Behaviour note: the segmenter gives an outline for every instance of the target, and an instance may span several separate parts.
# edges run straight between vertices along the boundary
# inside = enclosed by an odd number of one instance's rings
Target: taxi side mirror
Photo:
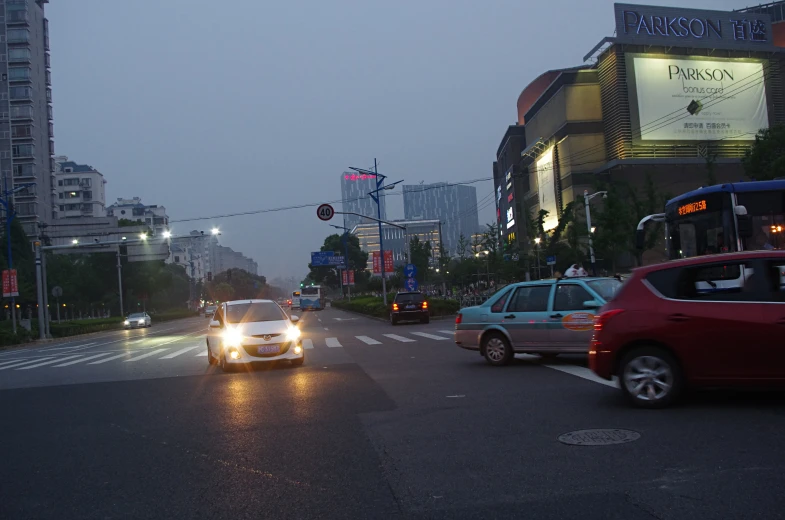
[[[209,328],[220,328],[221,326],[220,322],[216,320],[212,320],[209,324]]]
[[[586,308],[596,309],[602,306],[601,302],[600,302],[596,300],[595,300],[584,301],[583,306]]]

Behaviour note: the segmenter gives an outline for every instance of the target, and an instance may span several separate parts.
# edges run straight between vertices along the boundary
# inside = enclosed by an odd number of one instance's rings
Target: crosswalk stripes
[[[197,346],[186,347],[180,350],[166,355],[162,357],[158,359],[171,359],[180,355],[198,348],[202,348],[199,345]]]
[[[80,363],[101,357],[110,353],[104,352],[99,354],[98,354],[84,358],[81,358],[74,361],[70,361],[70,362],[57,365],[53,365],[53,367],[64,367]],[[58,362],[63,360],[62,358],[57,360]]]
[[[196,356],[197,357],[207,357],[208,354],[206,348],[205,350]]]
[[[434,340],[447,340],[448,338],[427,333],[421,332],[411,332],[411,334]]]
[[[394,334],[384,334],[384,336],[393,339],[397,341],[406,343],[409,342],[414,342],[417,340],[412,339],[402,336]]]
[[[100,364],[127,356],[129,354],[128,352],[124,352],[124,353],[107,358],[99,360],[94,362],[89,363],[87,363],[91,365]]]
[[[23,360],[17,359],[11,359],[13,360],[9,360],[0,362],[0,366],[18,363]]]
[[[453,330],[440,330],[436,332],[451,335],[452,335],[456,332]]]
[[[56,363],[60,361],[64,361],[83,357],[82,353],[77,355],[73,355],[61,358],[57,358],[52,360],[44,361],[40,363],[29,365],[23,366],[15,369],[18,370],[27,370],[47,365]]]
[[[302,339],[302,345],[304,349],[313,349],[314,347],[313,341],[310,339]]]
[[[377,345],[382,343],[370,337],[366,336],[355,336],[356,338],[366,344],[371,345]]]
[[[133,362],[153,356],[166,351],[169,349],[159,349],[125,360],[124,362]]]
[[[25,360],[18,360],[18,363],[4,366],[0,367],[0,370],[4,370],[18,367],[29,363],[33,363],[40,362],[46,360],[51,359],[51,357],[48,357],[29,360],[31,359]]]
[[[331,348],[342,347],[342,345],[338,340],[337,338],[332,337],[330,338],[325,338],[325,342],[327,346]]]

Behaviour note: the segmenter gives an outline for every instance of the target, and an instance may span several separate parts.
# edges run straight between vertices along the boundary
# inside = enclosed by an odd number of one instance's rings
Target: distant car
[[[397,325],[399,321],[410,320],[419,321],[423,323],[429,323],[430,316],[427,302],[421,292],[398,292],[393,301],[390,313],[390,321],[392,325]]]
[[[204,314],[205,318],[209,318],[213,317],[216,311],[217,307],[218,306],[207,306],[205,309]]]
[[[618,377],[621,390],[632,403],[640,407],[653,408],[664,407],[675,401],[686,387],[750,386],[785,386],[785,351],[782,340],[785,321],[785,292],[782,287],[785,276],[785,251],[758,251],[693,257],[636,269],[613,301],[602,307],[595,321],[589,353],[589,367],[603,379]]]
[[[134,313],[129,315],[124,322],[124,328],[127,329],[147,327],[151,327],[151,317],[145,312],[141,313]]]
[[[455,343],[462,348],[479,352],[492,365],[499,366],[509,364],[516,353],[527,353],[545,356],[553,356],[564,353],[587,353],[593,329],[594,314],[602,305],[613,298],[623,283],[616,278],[582,277],[514,283],[503,288],[481,305],[461,309],[456,318]]]
[[[300,330],[296,325],[300,319],[296,316],[288,317],[281,307],[271,300],[243,300],[223,303],[218,307],[208,329],[207,340],[208,364],[219,364],[224,371],[228,371],[234,366],[258,362],[271,362],[288,359],[293,365],[302,365],[306,359],[300,338]]]

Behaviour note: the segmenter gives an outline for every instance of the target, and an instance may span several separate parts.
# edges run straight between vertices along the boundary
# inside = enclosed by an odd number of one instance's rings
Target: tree
[[[633,236],[640,220],[649,215],[662,212],[666,201],[670,198],[668,194],[661,192],[656,185],[651,174],[646,172],[644,187],[636,189],[631,184],[625,184],[624,188],[631,212],[631,219],[629,223],[631,237]],[[643,251],[631,250],[636,259],[637,264],[641,266],[643,252],[654,248],[662,236],[662,223],[654,224],[650,223],[645,230],[645,238]]]
[[[361,249],[358,237],[354,235],[349,234],[346,239],[349,257],[347,260],[349,269],[355,270],[355,278],[357,283],[359,278],[364,279],[362,275],[366,268],[369,254]],[[308,275],[308,279],[317,284],[324,285],[329,287],[336,288],[341,285],[341,281],[338,276],[336,267],[328,266],[313,266],[309,264],[310,271]],[[326,237],[320,251],[330,251],[342,256],[345,252],[343,235],[333,234]]]
[[[456,256],[462,261],[467,257],[470,244],[469,240],[467,240],[465,236],[461,232],[457,245]]]
[[[602,206],[594,210],[592,216],[592,223],[596,225],[593,241],[597,251],[610,263],[612,272],[616,272],[617,259],[622,252],[630,251],[633,246],[634,228],[631,223],[635,219],[631,208],[625,196],[630,192],[619,183],[612,183],[604,187],[608,193]]]
[[[235,292],[233,287],[227,283],[219,283],[211,286],[211,290],[208,290],[212,300],[223,302],[224,301],[229,301],[234,299],[234,294]]]
[[[432,253],[430,242],[421,242],[417,236],[414,236],[410,241],[410,245],[411,263],[414,264],[417,269],[417,277],[420,282],[425,282],[428,278],[428,269]]]
[[[756,134],[755,141],[751,149],[746,152],[742,162],[747,176],[754,180],[770,180],[785,177],[785,125],[779,124],[766,129],[762,129]]]

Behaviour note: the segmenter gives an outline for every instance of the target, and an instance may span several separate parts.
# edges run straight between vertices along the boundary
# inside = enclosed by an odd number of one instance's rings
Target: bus
[[[638,225],[636,240],[638,248],[643,247],[645,227],[648,222],[664,222],[667,250],[669,259],[684,258],[701,255],[736,251],[785,249],[785,180],[730,183],[700,188],[671,199],[666,204],[664,213],[646,216]]]
[[[303,310],[320,310],[324,308],[325,300],[324,292],[320,286],[316,285],[306,286],[301,289],[300,304],[300,308]]]
[[[300,291],[293,291],[291,297],[291,308],[294,309],[298,309],[300,308],[301,300],[300,295],[301,297]]]

